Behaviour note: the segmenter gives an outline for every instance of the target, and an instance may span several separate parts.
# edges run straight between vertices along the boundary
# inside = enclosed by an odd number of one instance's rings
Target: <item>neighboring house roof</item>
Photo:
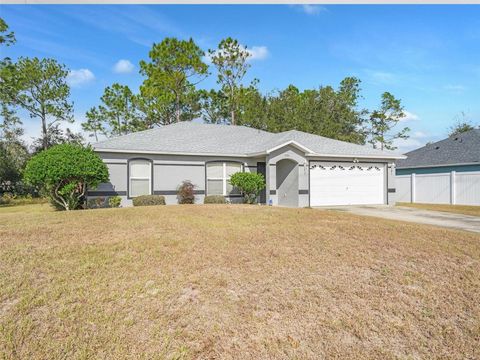
[[[130,152],[168,154],[180,154],[238,156],[253,156],[266,154],[276,149],[290,144],[299,148],[311,155],[351,156],[381,158],[404,158],[404,156],[388,151],[383,151],[366,146],[349,143],[294,130],[278,133],[272,133],[243,126],[204,124],[192,122],[182,122],[121,136],[96,143],[92,145],[97,151],[112,152]]]
[[[449,165],[474,164],[480,163],[480,129],[474,129],[425,146],[410,152],[406,153],[407,159],[397,161],[397,168],[427,167],[431,167]]]

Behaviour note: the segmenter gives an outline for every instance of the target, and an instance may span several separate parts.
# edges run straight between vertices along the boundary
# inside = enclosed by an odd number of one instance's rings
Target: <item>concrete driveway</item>
[[[419,223],[458,229],[480,233],[480,217],[452,213],[424,210],[398,206],[336,206],[334,207],[322,207],[319,209],[330,210],[343,211],[359,215],[378,217],[387,219]]]

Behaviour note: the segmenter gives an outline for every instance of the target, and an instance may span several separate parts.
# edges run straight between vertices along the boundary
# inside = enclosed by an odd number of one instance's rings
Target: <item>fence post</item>
[[[456,171],[451,171],[450,176],[450,201],[452,205],[455,205],[456,203]]]
[[[411,202],[414,203],[416,202],[416,198],[415,191],[416,193],[415,187],[416,189],[415,182],[415,173],[412,173],[411,176]]]

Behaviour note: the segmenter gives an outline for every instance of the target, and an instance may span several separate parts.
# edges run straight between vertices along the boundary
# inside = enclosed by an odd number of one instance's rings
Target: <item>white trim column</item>
[[[411,176],[411,203],[415,203],[416,201],[416,183],[415,185],[416,180],[415,173],[412,173]]]
[[[457,204],[456,203],[456,171],[451,171],[450,176],[450,203],[453,205]]]

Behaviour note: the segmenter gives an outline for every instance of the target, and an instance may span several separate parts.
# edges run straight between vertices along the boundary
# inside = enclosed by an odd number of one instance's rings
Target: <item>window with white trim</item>
[[[206,164],[207,191],[207,195],[221,195],[226,196],[231,195],[240,194],[238,190],[232,186],[229,182],[230,176],[237,172],[242,172],[242,164],[233,162],[211,162]]]
[[[151,195],[151,185],[152,163],[148,160],[140,159],[135,160],[131,160],[129,163],[129,197],[135,197],[143,195]]]

